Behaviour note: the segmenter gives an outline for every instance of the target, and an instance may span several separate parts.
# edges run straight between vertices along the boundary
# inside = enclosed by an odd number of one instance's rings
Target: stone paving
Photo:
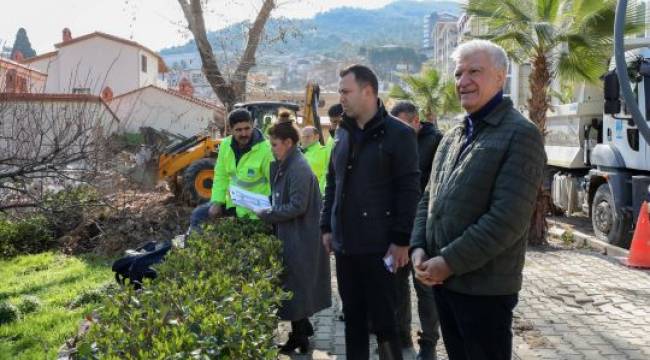
[[[555,246],[544,249],[532,249],[528,251],[524,273],[524,287],[520,294],[520,301],[515,311],[513,359],[587,359],[650,359],[650,271],[626,268],[616,261],[586,249],[574,249]],[[313,351],[308,355],[294,355],[292,359],[338,360],[345,359],[343,322],[338,320],[338,300],[335,296],[335,306],[316,315],[312,319],[317,332],[312,339]],[[288,323],[282,323],[278,330],[278,341],[285,341],[289,327]],[[413,339],[419,327],[416,303],[412,305],[413,312]],[[417,344],[415,348],[404,352],[405,360],[415,359]],[[438,359],[447,359],[441,340],[438,345]],[[332,286],[336,294],[336,281],[333,275]],[[372,343],[371,352],[377,347]],[[415,292],[411,300],[415,302]],[[290,357],[280,356],[284,360]]]

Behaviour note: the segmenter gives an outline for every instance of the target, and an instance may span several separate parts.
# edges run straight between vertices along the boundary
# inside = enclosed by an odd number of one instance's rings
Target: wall
[[[138,132],[139,127],[148,126],[158,130],[165,130],[187,136],[191,136],[206,129],[214,117],[214,110],[152,87],[148,87],[139,91],[114,99],[109,105],[121,120],[123,130],[130,132]]]

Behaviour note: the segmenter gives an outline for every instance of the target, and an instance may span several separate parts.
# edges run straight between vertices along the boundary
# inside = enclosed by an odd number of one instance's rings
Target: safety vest
[[[252,146],[251,150],[244,154],[237,165],[234,151],[231,146],[233,140],[232,136],[228,136],[221,142],[216,163],[211,198],[211,203],[217,203],[224,204],[226,208],[230,208],[235,207],[230,197],[229,190],[230,185],[236,185],[253,193],[270,196],[270,164],[273,159],[270,143],[266,139]],[[237,217],[257,218],[255,214],[250,210],[237,206],[236,211]]]
[[[322,146],[319,142],[315,142],[304,149],[304,156],[307,161],[308,162],[318,181],[321,194],[324,194],[327,173],[331,149],[326,146]]]

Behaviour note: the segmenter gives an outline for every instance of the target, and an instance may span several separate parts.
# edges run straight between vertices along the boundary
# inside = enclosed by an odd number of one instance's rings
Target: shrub
[[[0,302],[0,325],[3,324],[12,322],[18,319],[20,315],[19,309],[15,306],[8,302]]]
[[[77,308],[84,305],[91,303],[98,303],[102,301],[105,295],[102,289],[92,289],[90,290],[86,290],[81,293],[70,302],[69,307],[72,308]]]
[[[50,224],[46,218],[40,215],[37,215],[30,218],[14,221],[6,219],[0,218],[0,257],[12,257],[19,254],[29,254],[38,253],[52,248],[57,244],[50,229]]]
[[[26,295],[21,297],[18,307],[20,313],[25,314],[31,313],[37,311],[41,306],[41,302],[39,298],[35,296],[30,295]]]
[[[259,222],[223,220],[217,226],[207,228],[204,234],[192,236],[184,249],[173,249],[158,267],[158,278],[152,282],[146,281],[142,290],[134,291],[130,286],[108,295],[99,313],[99,322],[93,327],[78,349],[82,358],[133,359],[151,359],[155,358],[178,359],[194,358],[245,359],[277,359],[277,350],[273,342],[273,334],[278,322],[276,313],[281,301],[289,296],[281,290],[279,278],[282,270],[280,253],[282,244],[274,237],[269,235],[269,228]]]
[[[98,205],[100,202],[100,196],[96,189],[86,184],[81,186],[70,186],[60,191],[47,194],[42,205],[43,209],[43,214],[50,223],[55,233],[55,237],[59,237],[75,228],[82,223],[84,216],[89,207]]]

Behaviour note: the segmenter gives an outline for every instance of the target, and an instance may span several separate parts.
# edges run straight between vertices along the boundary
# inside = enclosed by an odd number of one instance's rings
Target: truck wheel
[[[592,211],[591,218],[594,231],[597,238],[619,247],[628,248],[630,243],[630,218],[619,212],[615,211],[614,200],[607,183],[599,185],[594,197],[592,204]]]
[[[215,159],[208,158],[204,158],[195,161],[189,166],[185,170],[183,174],[183,191],[185,196],[192,205],[199,204],[210,200],[214,174]]]

